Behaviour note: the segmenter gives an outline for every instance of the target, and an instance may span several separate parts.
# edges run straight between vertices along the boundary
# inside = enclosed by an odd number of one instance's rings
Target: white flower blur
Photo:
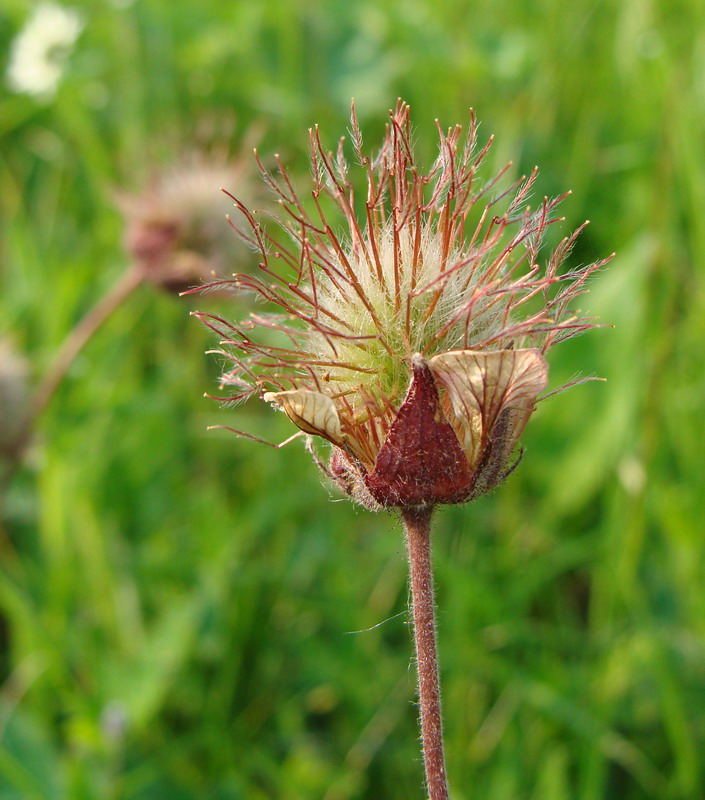
[[[6,76],[7,85],[15,92],[27,94],[37,97],[50,98],[55,94],[67,59],[84,26],[83,18],[75,9],[67,8],[51,2],[43,2],[38,4],[23,28],[11,43],[9,60]]]

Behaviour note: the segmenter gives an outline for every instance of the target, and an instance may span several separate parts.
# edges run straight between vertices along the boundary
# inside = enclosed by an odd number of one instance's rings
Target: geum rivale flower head
[[[571,272],[560,269],[583,225],[543,259],[542,240],[562,197],[526,206],[537,171],[502,190],[499,185],[509,166],[490,180],[480,180],[480,166],[492,142],[479,150],[474,115],[465,138],[459,125],[444,132],[438,124],[439,156],[427,174],[417,169],[412,148],[409,107],[400,101],[391,114],[382,148],[374,159],[365,155],[353,106],[352,141],[355,156],[366,181],[366,197],[357,199],[341,138],[336,154],[325,150],[317,127],[310,131],[313,185],[309,200],[299,196],[279,157],[276,177],[258,163],[265,179],[280,200],[278,231],[265,228],[237,198],[232,198],[246,223],[237,229],[260,252],[260,276],[240,274],[210,286],[254,293],[264,305],[238,325],[204,312],[197,315],[223,338],[223,353],[232,363],[221,383],[236,389],[235,400],[256,394],[283,411],[302,432],[328,440],[334,446],[326,472],[351,496],[370,508],[465,502],[491,490],[511,471],[512,452],[547,383],[546,350],[595,324],[569,310],[569,302],[584,291],[586,280],[604,261]]]
[[[217,146],[183,153],[164,166],[153,169],[142,192],[134,194],[119,192],[115,198],[124,218],[124,244],[134,266],[146,281],[170,293],[177,292],[227,274],[233,261],[241,261],[251,255],[233,235],[222,218],[223,196],[216,190],[224,181],[237,186],[239,195],[248,199],[259,198],[261,182],[253,179],[255,171],[241,155]],[[258,135],[254,128],[245,134],[247,139]]]

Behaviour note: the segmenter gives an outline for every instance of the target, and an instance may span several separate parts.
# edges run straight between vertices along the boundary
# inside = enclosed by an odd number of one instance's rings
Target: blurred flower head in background
[[[49,99],[55,94],[68,58],[84,26],[83,18],[77,10],[49,2],[40,2],[36,7],[24,26],[11,43],[6,76],[6,82],[10,89],[16,92]]]
[[[232,157],[225,151],[192,152],[153,172],[146,188],[141,194],[118,196],[118,202],[125,219],[125,247],[136,267],[141,270],[146,280],[170,292],[179,292],[232,270],[233,264],[249,259],[246,247],[228,224],[225,214],[230,207],[220,188],[233,185],[250,202],[254,202],[262,193],[259,177],[252,168],[250,158]]]
[[[480,167],[492,141],[480,149],[473,115],[465,138],[459,125],[444,132],[438,124],[439,156],[427,174],[420,171],[414,158],[408,105],[399,101],[390,118],[382,148],[373,160],[364,154],[361,135],[353,109],[352,132],[354,154],[367,183],[365,197],[357,198],[341,140],[336,153],[325,151],[316,128],[311,133],[313,184],[310,203],[297,193],[280,160],[278,178],[259,166],[283,209],[278,221],[283,236],[263,228],[241,200],[233,198],[247,224],[240,234],[260,251],[262,278],[243,274],[213,285],[254,293],[265,306],[237,325],[203,312],[198,316],[223,337],[223,352],[233,365],[221,381],[236,390],[235,400],[257,395],[284,411],[302,432],[324,438],[334,446],[327,473],[351,496],[369,508],[463,502],[490,491],[511,471],[512,452],[549,378],[544,353],[553,345],[595,325],[569,306],[584,291],[587,278],[605,261],[567,272],[560,269],[583,225],[549,253],[542,246],[546,229],[559,219],[553,214],[562,197],[526,205],[538,171],[506,187],[500,185],[508,167],[490,179],[480,179]],[[333,229],[342,219],[346,224],[343,236]]]
[[[18,354],[10,342],[5,339],[0,339],[0,460],[6,459],[12,459],[17,455],[16,451],[22,442],[25,424],[27,417],[29,398],[28,376],[29,370],[27,362]]]

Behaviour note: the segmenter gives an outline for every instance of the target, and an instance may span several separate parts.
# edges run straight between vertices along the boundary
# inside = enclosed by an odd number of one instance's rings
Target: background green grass
[[[329,144],[346,131],[352,95],[371,149],[398,94],[411,102],[420,158],[428,165],[435,148],[434,120],[465,123],[470,105],[496,140],[492,164],[514,159],[517,174],[540,164],[539,194],[575,193],[563,204],[568,226],[592,219],[573,256],[574,265],[619,253],[593,284],[584,306],[616,327],[594,331],[551,352],[553,386],[579,372],[607,377],[544,402],[524,434],[525,461],[502,489],[470,506],[439,512],[435,542],[449,769],[453,800],[701,800],[705,795],[705,311],[702,255],[705,251],[705,31],[701,0],[599,0],[595,2],[324,0],[76,2],[87,22],[54,100],[42,103],[3,89],[0,108],[1,320],[40,377],[66,333],[125,269],[114,187],[138,188],[152,169],[194,141],[199,119],[234,115],[240,132],[259,119],[266,124],[262,152],[281,152],[295,171],[306,174],[307,127],[318,121]],[[25,464],[9,488],[3,509],[0,590],[0,799],[5,800],[310,800],[403,800],[422,797],[402,539],[396,520],[335,503],[298,443],[278,452],[204,428],[221,422],[284,439],[292,426],[257,404],[228,412],[200,395],[214,388],[218,365],[203,353],[213,340],[187,313],[201,301],[178,300],[145,286],[120,308],[86,349],[43,419]],[[31,4],[6,0],[0,12],[2,51],[27,17]]]

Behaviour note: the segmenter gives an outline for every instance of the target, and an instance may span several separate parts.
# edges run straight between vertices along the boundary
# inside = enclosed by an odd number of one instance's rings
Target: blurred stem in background
[[[145,280],[144,272],[136,266],[130,266],[118,279],[103,297],[78,323],[70,332],[62,344],[34,394],[26,426],[27,435],[50,402],[56,391],[66,376],[75,360],[89,341],[109,318]]]
[[[92,338],[115,311],[120,307],[145,280],[145,273],[137,265],[133,265],[121,274],[118,279],[103,297],[77,324],[68,334],[61,345],[31,398],[28,409],[15,438],[3,451],[3,464],[4,470],[0,475],[0,501],[3,488],[11,481],[20,464],[38,421],[68,374],[77,357]]]

